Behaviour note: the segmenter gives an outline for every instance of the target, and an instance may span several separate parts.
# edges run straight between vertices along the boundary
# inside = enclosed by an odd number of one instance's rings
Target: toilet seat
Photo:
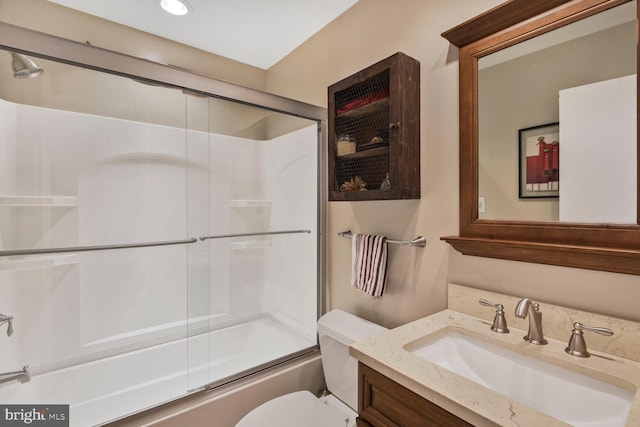
[[[298,391],[271,400],[257,407],[247,414],[237,423],[235,427],[298,427],[302,426],[309,427],[345,427],[346,422],[345,417],[332,409],[308,391]]]

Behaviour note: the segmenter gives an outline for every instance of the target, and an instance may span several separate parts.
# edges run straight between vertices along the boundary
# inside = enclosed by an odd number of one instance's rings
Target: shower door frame
[[[317,192],[318,196],[317,229],[317,296],[316,319],[324,312],[326,302],[323,285],[325,278],[326,254],[326,191],[322,185],[325,181],[326,171],[325,148],[327,139],[327,109],[262,91],[222,81],[183,69],[124,54],[2,22],[0,22],[0,47],[6,50],[67,64],[130,78],[144,82],[182,90],[249,106],[311,120],[316,122],[318,135],[317,146]],[[303,355],[296,353],[283,359],[290,360]],[[200,389],[215,387],[216,383],[211,383]],[[271,365],[281,363],[286,360],[277,360]],[[188,395],[199,390],[188,390]],[[250,374],[245,371],[239,378]],[[267,366],[259,366],[256,370],[263,369]],[[319,348],[316,342],[315,352]]]

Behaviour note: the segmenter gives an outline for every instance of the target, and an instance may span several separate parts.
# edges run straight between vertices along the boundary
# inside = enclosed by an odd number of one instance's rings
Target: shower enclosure
[[[0,404],[69,404],[72,427],[101,424],[205,388],[223,384],[316,349],[316,325],[320,304],[321,258],[320,147],[325,111],[319,108],[213,80],[149,62],[0,24],[4,50],[0,53],[0,315]],[[45,72],[35,78],[14,79],[11,70],[12,50],[28,54]]]

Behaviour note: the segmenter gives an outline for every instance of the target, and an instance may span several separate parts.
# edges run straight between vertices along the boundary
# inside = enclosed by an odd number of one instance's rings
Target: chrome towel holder
[[[405,240],[387,239],[386,241],[391,244],[395,244],[407,246],[422,247],[426,247],[426,240],[423,236],[419,236],[411,240]],[[352,233],[348,228],[347,230],[338,233],[336,234],[340,237],[352,239],[353,235]]]

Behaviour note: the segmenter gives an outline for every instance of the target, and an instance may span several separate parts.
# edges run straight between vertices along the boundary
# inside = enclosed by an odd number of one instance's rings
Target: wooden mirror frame
[[[640,196],[638,200],[636,224],[627,225],[495,220],[480,220],[478,213],[478,58],[624,3],[630,0],[511,0],[445,32],[442,36],[459,49],[460,143],[460,236],[441,237],[464,255],[488,257],[640,275],[640,226],[637,219],[640,214]],[[640,169],[640,143],[638,153]]]

